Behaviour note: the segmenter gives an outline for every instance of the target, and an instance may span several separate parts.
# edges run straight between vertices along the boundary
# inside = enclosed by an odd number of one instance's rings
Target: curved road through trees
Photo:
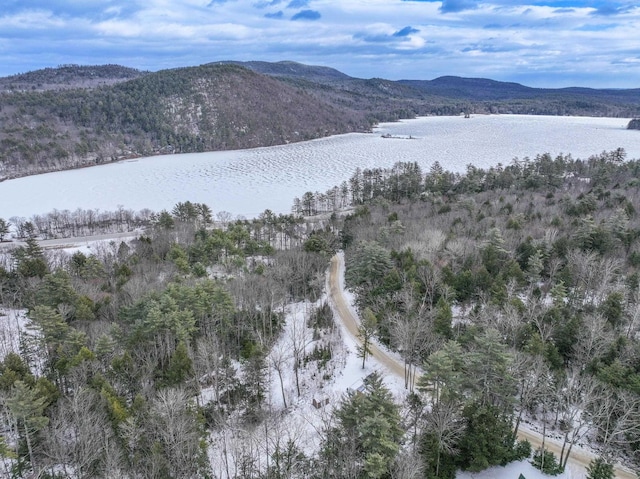
[[[361,344],[358,334],[359,320],[354,314],[344,293],[344,280],[343,276],[344,268],[344,258],[342,254],[337,254],[331,260],[327,282],[328,286],[328,295],[338,319],[355,341]],[[371,344],[371,354],[388,372],[397,376],[404,380],[404,364],[377,345]],[[575,447],[571,453],[568,464],[572,467],[573,471],[586,474],[586,467],[595,456],[587,451]],[[543,439],[539,432],[520,425],[518,437],[529,441],[534,449],[540,448]],[[615,469],[616,477],[620,479],[638,479],[637,475],[625,467],[617,464]],[[545,448],[559,456],[563,445],[552,438],[546,436],[545,443]]]

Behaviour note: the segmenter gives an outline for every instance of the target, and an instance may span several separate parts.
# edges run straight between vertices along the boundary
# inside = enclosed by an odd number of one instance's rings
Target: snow
[[[3,360],[9,352],[19,353],[20,337],[26,329],[26,325],[29,320],[26,317],[26,310],[22,309],[18,309],[0,308],[0,360]]]
[[[576,472],[568,465],[567,470],[562,474],[555,476],[551,476],[544,474],[539,470],[535,468],[528,461],[512,462],[504,467],[493,467],[478,473],[458,472],[455,479],[517,479],[521,473],[527,479],[548,479],[552,478],[565,479],[584,479],[585,475],[581,472]]]
[[[327,427],[332,409],[337,406],[348,389],[358,389],[365,377],[375,371],[382,373],[386,385],[394,395],[399,404],[407,393],[402,379],[390,374],[385,374],[385,369],[375,358],[369,357],[363,370],[361,360],[356,353],[356,340],[336,321],[337,327],[332,331],[326,332],[316,340],[312,340],[313,331],[305,325],[312,310],[328,300],[326,295],[316,303],[303,302],[290,304],[286,308],[286,321],[283,333],[269,355],[269,392],[267,400],[269,413],[266,424],[253,429],[248,428],[232,418],[222,431],[211,433],[209,455],[214,473],[224,478],[227,466],[232,472],[247,451],[258,450],[258,467],[266,469],[269,451],[273,452],[276,446],[284,447],[290,439],[308,456],[313,455],[319,448],[323,430]],[[0,309],[0,361],[9,351],[18,351],[20,334],[25,330],[28,321],[25,310],[6,309]],[[494,467],[480,473],[459,472],[456,479],[515,479],[522,473],[526,479],[538,479],[549,478],[525,461],[521,461],[502,467]],[[318,370],[316,362],[310,362],[299,370],[300,375],[301,395],[297,395],[293,365],[294,341],[304,345],[305,353],[313,351],[314,346],[320,344],[331,344],[332,358],[324,369]],[[566,472],[556,477],[560,479],[584,479],[584,468],[569,465]],[[279,378],[272,364],[280,351],[284,358],[281,370],[287,407],[285,409]],[[344,285],[344,266],[339,274],[340,286],[348,300],[351,311],[356,314],[355,297]],[[213,399],[213,389],[203,389],[199,403],[204,404]],[[314,399],[320,402],[328,399],[328,404],[316,409],[313,404]],[[523,428],[535,429],[535,425],[521,424]],[[233,366],[240,371],[240,363]]]
[[[260,466],[266,468],[268,447],[272,452],[276,444],[284,445],[288,439],[293,439],[298,447],[309,456],[317,453],[323,433],[328,423],[332,409],[338,405],[348,389],[358,389],[365,377],[375,371],[382,373],[386,385],[400,402],[406,393],[401,379],[391,375],[384,375],[384,368],[372,358],[368,359],[363,370],[361,358],[357,357],[355,340],[336,322],[337,328],[322,334],[318,340],[312,340],[314,331],[305,325],[312,310],[327,300],[325,295],[316,303],[302,302],[290,304],[286,307],[286,321],[283,333],[268,357],[270,387],[266,405],[270,413],[266,428],[262,425],[254,429],[239,426],[232,417],[226,429],[211,434],[209,453],[213,471],[221,477],[226,477],[226,467],[233,471],[245,450],[260,450]],[[310,362],[299,369],[301,393],[298,398],[293,367],[294,341],[304,345],[306,353],[312,352],[315,345],[331,344],[332,358],[322,370],[317,369],[317,362]],[[287,407],[285,408],[278,374],[273,365],[273,360],[281,353],[286,359],[281,369]],[[314,399],[319,402],[328,399],[329,403],[317,409],[313,404]],[[210,392],[203,391],[200,399],[211,398]],[[353,295],[347,291],[353,308]],[[344,271],[340,275],[343,281]]]
[[[392,392],[397,402],[401,403],[407,393],[402,378],[386,373],[384,367],[373,357],[367,359],[364,370],[361,359],[356,354],[356,340],[336,321],[337,328],[320,337],[318,341],[308,341],[313,331],[306,327],[306,321],[312,309],[328,299],[325,295],[316,304],[298,303],[288,305],[286,309],[286,324],[283,334],[274,347],[269,357],[270,392],[267,400],[270,413],[266,422],[252,429],[231,418],[223,430],[212,433],[209,451],[213,472],[221,477],[226,477],[226,467],[232,472],[247,451],[256,452],[257,467],[264,471],[269,460],[268,453],[278,445],[282,447],[290,438],[308,457],[317,452],[324,431],[329,424],[331,410],[337,406],[348,389],[357,389],[367,375],[375,371],[382,372],[385,384]],[[293,365],[293,341],[301,336],[305,337],[305,350],[309,353],[318,342],[330,343],[332,347],[332,358],[325,369],[319,371],[313,362],[300,369],[301,396],[297,395]],[[521,473],[527,479],[549,479],[526,460],[509,464],[505,467],[495,467],[478,473],[458,472],[457,479],[517,479]],[[585,479],[584,467],[569,464],[565,473],[554,477],[561,479]],[[285,357],[284,365],[281,369],[287,407],[285,408],[278,376],[273,366],[273,358],[277,358],[279,354]],[[340,285],[349,301],[352,312],[356,311],[353,294],[344,288],[344,267],[341,261],[342,269],[339,273]],[[329,398],[329,403],[319,408],[312,406],[315,398],[318,402]],[[535,429],[535,425],[521,424],[522,428]],[[321,376],[328,372],[331,377],[327,380]],[[582,446],[575,446],[574,451],[583,450]]]
[[[479,473],[458,472],[455,479],[517,479],[521,473],[528,479],[549,479],[550,476],[543,474],[526,460],[509,464],[505,467],[493,467]],[[336,381],[335,385],[339,384],[343,387],[348,384],[352,387],[362,381],[363,375],[360,358],[355,357],[356,341],[343,329],[342,337],[348,351],[352,353],[351,360],[346,363],[341,381]],[[402,399],[406,394],[403,381],[395,376],[387,375],[384,382],[398,400]],[[564,473],[554,477],[561,479],[584,479],[585,475],[583,470],[568,465],[567,469]],[[339,273],[340,286],[348,300],[352,313],[356,313],[355,302],[355,295],[344,287],[344,266]],[[367,366],[365,375],[374,370],[383,370],[382,366],[373,358],[367,361]],[[459,316],[463,316],[462,311],[457,311]]]
[[[332,409],[337,406],[348,389],[358,389],[365,377],[375,371],[382,374],[386,385],[394,395],[397,402],[401,403],[407,393],[402,378],[385,373],[385,368],[372,357],[368,358],[363,370],[361,358],[357,357],[355,339],[344,329],[338,320],[333,331],[324,332],[317,340],[313,340],[313,331],[305,325],[310,313],[328,299],[325,294],[316,304],[305,302],[289,304],[286,308],[286,321],[283,333],[268,357],[269,369],[269,392],[266,406],[269,412],[266,424],[253,428],[246,427],[236,418],[229,418],[229,422],[223,430],[210,434],[209,455],[214,473],[225,478],[227,466],[232,472],[247,451],[258,451],[258,467],[264,469],[269,461],[267,454],[278,446],[283,448],[290,439],[306,454],[311,457],[318,450],[323,432],[327,427]],[[18,351],[20,334],[25,330],[28,321],[25,310],[0,309],[0,360],[10,351]],[[525,460],[502,467],[497,467],[475,474],[459,471],[457,479],[516,479],[521,473],[528,479],[540,479],[549,477],[542,474]],[[295,341],[303,345],[305,353],[310,353],[316,345],[331,344],[332,358],[321,371],[313,361],[299,369],[301,394],[297,394],[293,364],[293,351]],[[344,288],[344,262],[340,262],[343,269],[339,270],[340,286],[348,300],[351,311],[357,316],[354,294]],[[556,477],[563,479],[581,479],[585,477],[584,470],[569,465],[566,472]],[[279,377],[273,366],[279,352],[283,357],[281,372],[287,408],[284,403]],[[213,400],[213,389],[204,389],[200,396],[200,404]],[[86,242],[87,252],[101,246],[101,243]],[[317,409],[313,404],[314,399],[319,402],[329,399],[327,404]],[[237,362],[234,366],[238,372],[241,367]]]
[[[373,357],[369,357],[363,370],[361,358],[357,356],[357,342],[337,320],[333,331],[323,332],[318,339],[313,340],[313,331],[305,325],[312,310],[328,300],[325,294],[316,304],[305,302],[289,304],[286,308],[286,320],[283,333],[269,355],[269,391],[266,408],[270,412],[265,424],[250,429],[233,417],[222,431],[211,433],[209,455],[214,472],[224,478],[227,466],[232,472],[247,451],[258,450],[258,467],[265,468],[269,460],[268,455],[276,446],[284,447],[290,439],[309,457],[317,452],[324,431],[329,423],[331,411],[349,389],[358,389],[365,377],[375,371],[382,374],[385,384],[392,392],[398,403],[402,403],[407,393],[402,378],[386,373],[384,366]],[[20,335],[25,333],[27,321],[26,310],[0,309],[0,360],[10,351],[18,351]],[[547,477],[531,466],[527,460],[501,467],[497,467],[475,474],[459,471],[457,479],[513,479],[522,474],[528,479],[540,479]],[[293,364],[293,351],[295,341],[303,345],[305,353],[311,353],[316,345],[331,344],[332,358],[321,371],[313,360],[299,369],[301,392],[297,394]],[[82,251],[89,254],[109,244],[105,241],[83,241],[77,244],[58,246],[68,253]],[[344,260],[339,273],[339,285],[348,301],[351,312],[357,317],[354,294],[344,287]],[[565,473],[555,477],[562,479],[581,479],[585,477],[584,468],[569,465]],[[273,366],[279,352],[283,357],[281,372],[287,408],[284,403],[279,377]],[[200,403],[205,404],[214,398],[212,389],[204,389],[200,396]],[[321,402],[328,400],[328,404],[317,409],[313,404],[314,400]],[[521,428],[537,429],[535,424],[522,424]],[[240,371],[242,365],[234,363],[235,370]],[[464,316],[464,312],[456,310],[456,316]],[[575,445],[574,450],[587,449]]]
[[[461,173],[469,163],[482,167],[509,163],[516,157],[523,158],[546,152],[554,155],[568,153],[581,158],[620,147],[626,150],[629,158],[640,158],[640,136],[625,129],[629,120],[616,118],[558,117],[507,115],[485,115],[466,119],[458,117],[432,117],[382,124],[371,134],[347,134],[281,146],[233,151],[169,155],[128,160],[93,167],[34,176],[0,182],[0,217],[8,219],[14,216],[29,217],[56,209],[72,211],[79,207],[86,209],[115,210],[120,206],[129,209],[170,210],[176,203],[189,200],[208,204],[215,212],[227,211],[234,215],[254,217],[268,208],[277,213],[289,213],[294,197],[300,197],[307,191],[324,191],[348,179],[357,168],[389,167],[398,161],[416,161],[425,171],[437,160],[447,169]],[[382,138],[382,134],[414,137],[412,141],[398,141]]]
[[[383,125],[373,134],[350,134],[283,146],[238,151],[162,156],[0,182],[0,217],[29,216],[57,209],[117,209],[119,205],[136,210],[147,208],[154,210],[170,209],[179,201],[205,202],[215,210],[253,217],[268,207],[276,213],[289,211],[293,198],[307,191],[323,191],[348,179],[356,168],[388,167],[399,161],[417,161],[425,170],[436,160],[449,170],[463,171],[468,163],[485,167],[544,152],[553,154],[570,153],[575,157],[587,157],[600,151],[624,147],[630,158],[640,158],[640,137],[625,130],[628,120],[605,118],[539,117],[505,115],[470,118],[448,117],[425,118]],[[272,364],[269,371],[268,424],[257,429],[230,427],[211,435],[209,454],[215,474],[233,467],[248,449],[258,448],[262,467],[266,466],[268,454],[278,443],[291,437],[306,454],[315,453],[332,409],[349,388],[357,388],[365,377],[374,371],[383,372],[385,382],[399,402],[406,393],[403,380],[390,374],[373,358],[367,359],[364,370],[356,352],[356,340],[340,327],[319,339],[332,346],[332,358],[327,366],[331,376],[327,381],[313,363],[300,369],[301,395],[297,395],[290,342],[299,334],[311,338],[312,331],[305,326],[308,315],[315,304],[297,303],[288,306],[285,331],[276,347],[288,355],[282,368],[286,405],[285,409],[278,376]],[[25,311],[0,310],[0,359],[18,347],[19,332],[26,326]],[[475,474],[459,473],[460,479],[516,479],[521,472],[527,479],[544,477],[526,461]],[[68,251],[93,252],[99,244],[88,241],[72,246]],[[413,136],[413,141],[392,141],[379,136],[387,133],[396,136]],[[582,473],[569,470],[559,478],[574,479],[585,477]],[[329,398],[329,404],[316,410],[311,402]],[[354,296],[346,290],[351,309],[355,312]],[[305,339],[305,351],[311,351],[316,343]],[[201,400],[211,399],[211,391],[204,390]]]
[[[141,230],[136,231],[138,232],[124,234],[114,235],[114,238],[106,239],[78,238],[44,241],[39,243],[45,250],[56,249],[64,250],[69,255],[80,252],[88,256],[95,255],[101,250],[109,247],[114,243],[118,245],[123,242],[128,244],[139,237]]]

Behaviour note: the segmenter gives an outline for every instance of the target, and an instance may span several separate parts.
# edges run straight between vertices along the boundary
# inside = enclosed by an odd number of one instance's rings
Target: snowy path
[[[344,288],[342,279],[344,268],[344,259],[343,255],[336,255],[331,259],[329,286],[329,294],[335,309],[339,314],[339,319],[350,335],[359,345],[360,343],[358,336],[358,326],[359,322],[351,308],[349,302],[344,294]],[[395,358],[375,344],[371,344],[370,349],[373,357],[392,374],[397,376],[404,381],[404,365]]]
[[[44,249],[62,249],[74,247],[81,245],[85,245],[101,241],[112,241],[118,239],[130,239],[138,237],[141,231],[142,230],[134,230],[136,231],[122,232],[115,232],[89,236],[79,237],[74,237],[54,239],[44,240],[38,240],[38,244]],[[0,248],[12,249],[21,246],[25,246],[27,242],[21,241],[6,241],[0,243]]]
[[[329,271],[328,288],[329,296],[339,320],[356,343],[361,344],[358,334],[358,320],[344,292],[344,257],[341,253],[332,257]],[[570,455],[567,469],[571,470],[570,475],[561,477],[585,477],[587,465],[595,456],[588,451],[575,446]],[[373,344],[371,348],[372,356],[391,373],[404,380],[404,365],[399,359]],[[527,439],[531,444],[534,450],[540,447],[542,442],[542,434],[521,424],[518,435],[520,439]],[[624,466],[617,464],[615,470],[617,479],[638,479],[637,475]],[[563,445],[552,438],[547,437],[545,441],[545,448],[558,456]]]

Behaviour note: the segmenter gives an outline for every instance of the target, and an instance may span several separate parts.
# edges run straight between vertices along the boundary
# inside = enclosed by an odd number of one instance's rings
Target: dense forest
[[[143,72],[116,65],[92,66],[65,65],[0,79],[0,180],[50,171],[88,166],[139,156],[247,148],[289,143],[341,133],[369,131],[376,123],[423,115],[458,115],[462,113],[613,116],[626,118],[637,117],[640,112],[640,90],[540,89],[482,79],[443,77],[429,81],[392,81],[378,78],[368,79],[353,78],[330,68],[302,65],[291,62],[224,62],[152,72]]]
[[[33,477],[406,478],[454,478],[456,470],[477,471],[525,458],[550,475],[565,468],[577,444],[590,444],[597,456],[590,466],[589,478],[611,478],[616,460],[636,471],[640,466],[640,246],[640,163],[620,149],[582,159],[544,154],[484,170],[469,165],[465,174],[451,174],[436,163],[425,173],[415,164],[400,163],[388,169],[357,170],[349,180],[325,193],[308,193],[295,202],[296,215],[276,215],[268,210],[254,220],[234,220],[201,204],[179,203],[171,212],[114,212],[99,218],[80,210],[18,220],[24,244],[1,252],[0,300],[5,318],[15,323],[16,338],[4,338],[0,369],[1,469],[7,477]],[[321,421],[294,428],[289,421],[308,396],[310,382],[322,392],[341,374],[340,329],[323,292],[327,267],[337,250],[344,250],[347,281],[361,319],[359,357],[367,365],[371,342],[378,342],[401,354],[405,369],[404,391],[393,393],[378,372],[367,376],[361,388],[345,391],[329,405],[318,404]],[[144,227],[133,241],[113,241],[90,252],[43,249],[38,239],[68,229],[102,231]],[[538,426],[542,437],[560,437],[564,447],[558,456],[517,440],[524,423]],[[312,435],[314,448],[302,439]]]

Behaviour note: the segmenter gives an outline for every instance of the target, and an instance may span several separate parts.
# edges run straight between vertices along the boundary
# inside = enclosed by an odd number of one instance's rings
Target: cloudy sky
[[[165,68],[195,65],[222,60],[292,61],[333,67],[357,78],[430,79],[444,75],[484,77],[536,86],[554,87],[573,86],[640,88],[640,3],[635,0],[235,0],[3,0],[0,12],[0,77],[61,64],[98,64],[113,63],[153,71]]]

